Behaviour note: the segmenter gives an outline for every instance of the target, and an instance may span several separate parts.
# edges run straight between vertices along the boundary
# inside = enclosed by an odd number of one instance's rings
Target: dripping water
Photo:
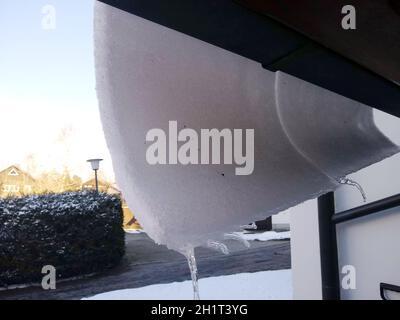
[[[229,250],[225,244],[216,241],[210,240],[207,241],[207,246],[212,249],[223,253],[223,254],[227,255],[229,254]]]
[[[189,247],[191,248],[186,249],[185,255],[187,259],[191,275],[193,290],[193,299],[196,300],[200,300],[199,290],[198,281],[198,274],[196,261],[193,247]]]
[[[368,201],[365,193],[361,185],[355,181],[348,178],[343,178],[339,180],[339,183],[342,184],[353,186],[357,188],[361,194],[362,197],[364,202]]]
[[[225,233],[224,236],[225,239],[235,240],[241,242],[246,248],[250,248],[250,243],[239,234],[235,233]]]
[[[185,256],[187,260],[190,271],[192,281],[193,293],[193,300],[200,300],[199,288],[198,281],[198,274],[197,265],[196,261],[193,247],[189,247],[186,249],[181,251]],[[228,247],[223,243],[212,240],[208,240],[206,245],[210,248],[223,253],[223,254],[228,255],[229,251]],[[246,247],[249,248],[251,244],[245,239],[239,235],[234,233],[227,233],[223,235],[225,239],[229,239],[239,241]]]

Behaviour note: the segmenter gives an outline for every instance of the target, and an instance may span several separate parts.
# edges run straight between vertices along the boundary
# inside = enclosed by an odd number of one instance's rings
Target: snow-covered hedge
[[[59,194],[35,195],[19,198],[12,198],[0,199],[0,286],[40,281],[44,275],[40,273],[44,265],[53,265],[56,269],[57,278],[64,278],[99,272],[115,265],[119,262],[124,253],[124,233],[122,227],[123,218],[120,197],[113,195],[85,191],[83,192],[71,192]]]

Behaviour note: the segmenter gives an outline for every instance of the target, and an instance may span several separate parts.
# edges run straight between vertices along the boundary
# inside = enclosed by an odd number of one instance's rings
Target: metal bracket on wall
[[[319,229],[320,245],[321,269],[322,291],[322,296],[324,300],[340,300],[340,295],[338,259],[338,249],[336,235],[336,225],[344,222],[351,221],[369,215],[374,214],[400,206],[400,193],[362,206],[336,213],[335,214],[334,193],[330,192],[318,198]],[[384,294],[385,290],[400,292],[400,287],[393,285],[381,283],[381,295],[382,299],[387,300]]]
[[[400,293],[400,286],[398,286],[391,284],[384,283],[380,283],[380,295],[383,301],[384,300],[391,300],[387,298],[385,294],[385,291],[391,291],[395,292]]]

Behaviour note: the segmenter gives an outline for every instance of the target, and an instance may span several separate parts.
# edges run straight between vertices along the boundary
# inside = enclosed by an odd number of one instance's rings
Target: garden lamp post
[[[99,163],[104,159],[90,159],[86,161],[89,162],[90,162],[91,166],[95,173],[95,182],[96,190],[97,194],[99,192],[98,187],[98,181],[97,172],[99,168]]]

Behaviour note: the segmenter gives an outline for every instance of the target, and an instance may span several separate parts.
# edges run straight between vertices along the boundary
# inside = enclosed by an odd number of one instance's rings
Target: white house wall
[[[400,285],[400,255],[397,250],[400,240],[400,207],[345,223],[337,226],[337,231],[339,258],[339,271],[346,265],[355,266],[355,289],[341,289],[341,299],[380,299],[379,288],[379,282],[386,282],[391,284]],[[321,283],[319,245],[317,201],[315,200],[291,209],[292,253],[294,299],[321,299]],[[367,195],[367,203],[372,202],[396,194],[400,193],[400,181],[399,177],[400,163],[400,155],[396,155],[348,176],[352,179],[360,183]],[[352,208],[363,204],[361,195],[355,188],[348,186],[343,186],[335,192],[336,212]],[[380,112],[376,112],[376,123],[395,143],[400,144],[400,127],[398,119],[386,115]]]

